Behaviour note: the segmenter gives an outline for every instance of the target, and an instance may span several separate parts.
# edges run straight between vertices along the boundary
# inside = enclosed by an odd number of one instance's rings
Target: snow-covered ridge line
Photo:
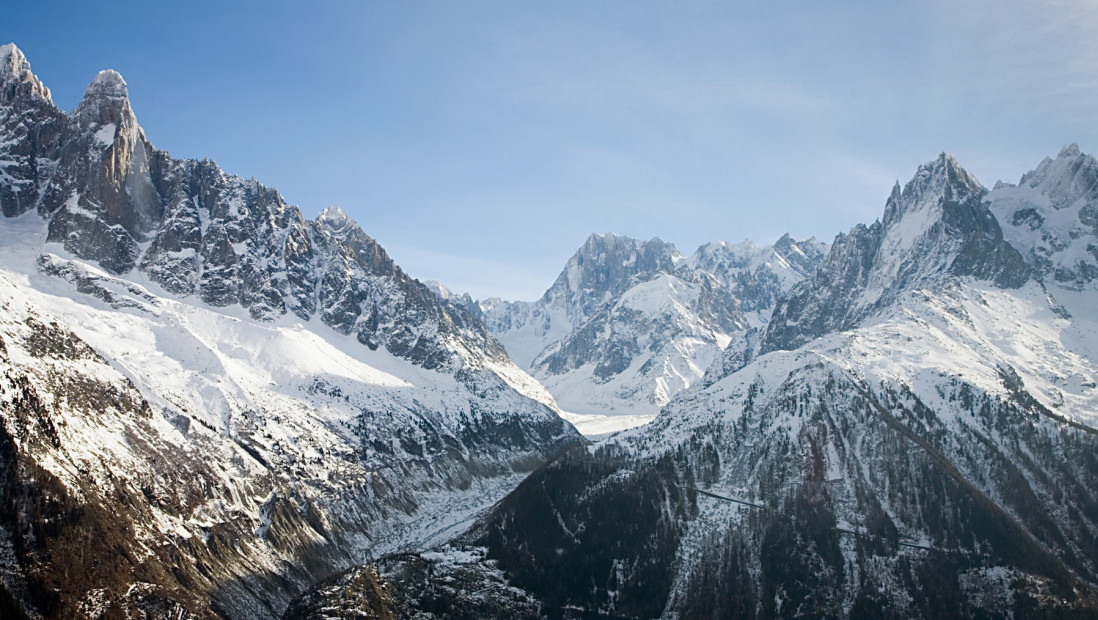
[[[0,573],[28,575],[26,612],[60,618],[113,607],[136,617],[157,608],[186,617],[278,618],[290,597],[315,579],[382,553],[430,544],[479,514],[542,462],[582,439],[557,413],[551,395],[510,361],[502,347],[465,308],[443,301],[403,272],[377,243],[339,209],[327,209],[311,222],[272,189],[225,173],[210,161],[177,160],[153,147],[136,121],[121,76],[109,71],[98,74],[71,115],[56,108],[13,45],[0,64],[0,303],[9,308],[0,327],[1,444],[15,446],[0,470],[23,476],[18,484],[0,475],[0,488],[28,496],[0,510],[0,526],[11,536],[18,566],[0,568]],[[96,536],[111,548],[76,553],[68,545],[79,536]]]

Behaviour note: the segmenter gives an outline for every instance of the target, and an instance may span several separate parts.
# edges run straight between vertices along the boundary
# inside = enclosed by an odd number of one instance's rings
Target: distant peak
[[[712,241],[701,244],[696,250],[695,254],[704,254],[718,252],[729,246],[730,244],[724,241]]]
[[[1062,148],[1057,156],[1057,159],[1066,158],[1079,158],[1082,154],[1079,145],[1076,143],[1072,143]]]
[[[671,256],[679,255],[673,243],[666,242],[658,237],[654,237],[646,241],[632,237],[611,233],[599,234],[595,233],[590,235],[582,247],[577,251],[577,255],[595,256],[604,253],[615,253],[646,252]]]
[[[623,245],[628,245],[632,246],[641,245],[640,241],[626,236],[622,236],[611,232],[608,232],[604,234],[592,233],[586,240],[582,249],[592,250],[616,247]]]
[[[623,243],[636,244],[642,243],[639,239],[610,232],[602,234],[592,233],[587,239],[585,244],[591,244],[599,246],[609,246]]]
[[[785,233],[772,244],[772,250],[779,254],[786,254],[794,250],[797,245],[797,241],[788,233]]]
[[[1025,173],[1018,184],[1040,189],[1047,195],[1055,209],[1067,208],[1083,197],[1092,200],[1098,197],[1098,163],[1093,156],[1082,152],[1077,144],[1073,143],[1062,148],[1054,161],[1046,157],[1035,170]]]
[[[334,222],[339,221],[346,221],[351,219],[339,206],[332,205],[324,209],[318,216],[318,220],[322,220]]]
[[[431,279],[422,281],[422,284],[443,300],[449,300],[455,297],[454,293],[439,281]]]

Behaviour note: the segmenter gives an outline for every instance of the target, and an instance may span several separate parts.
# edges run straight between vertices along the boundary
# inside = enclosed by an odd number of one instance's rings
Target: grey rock
[[[0,46],[0,133],[6,137],[0,148],[0,208],[5,216],[12,217],[37,208],[42,198],[42,191],[53,172],[60,153],[60,136],[66,124],[66,115],[54,106],[49,91],[32,72],[29,64],[21,51],[12,44]]]

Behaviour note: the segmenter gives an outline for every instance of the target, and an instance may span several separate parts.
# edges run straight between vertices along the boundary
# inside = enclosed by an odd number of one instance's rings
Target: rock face
[[[12,44],[0,46],[0,105],[3,109],[2,130],[6,141],[0,148],[3,158],[0,188],[0,208],[5,216],[12,217],[36,208],[42,197],[43,182],[51,176],[60,150],[60,136],[67,123],[66,115],[53,106],[49,91],[32,72],[29,64],[21,51]]]
[[[893,191],[881,221],[837,238],[826,260],[782,301],[766,329],[732,344],[704,379],[676,397],[650,425],[586,450],[575,450],[533,474],[457,543],[484,549],[483,572],[498,571],[546,609],[583,610],[587,617],[743,618],[849,618],[1098,617],[1098,414],[1098,349],[1094,335],[1098,289],[1074,249],[1094,243],[1094,231],[1083,222],[1093,161],[1070,148],[1014,185],[987,192],[948,155],[922,167],[903,191]]]
[[[680,391],[698,380],[734,335],[765,324],[777,299],[797,281],[811,274],[827,247],[813,239],[797,242],[786,236],[770,247],[757,247],[749,242],[736,245],[713,243],[702,246],[693,256],[685,257],[671,244],[655,239],[646,242],[610,234],[592,235],[568,263],[552,287],[536,302],[484,301],[473,307],[517,362],[547,386],[566,410],[584,413],[624,413],[653,415]]]
[[[2,512],[0,516],[0,611],[4,616],[91,617],[111,616],[279,618],[291,597],[316,579],[384,553],[428,543],[488,507],[530,471],[581,437],[555,413],[552,397],[508,359],[503,348],[465,308],[442,300],[406,274],[346,214],[332,207],[311,222],[272,189],[225,174],[211,161],[175,160],[148,143],[129,104],[125,81],[112,70],[98,74],[73,114],[56,109],[19,49],[0,47],[0,251],[0,441]]]

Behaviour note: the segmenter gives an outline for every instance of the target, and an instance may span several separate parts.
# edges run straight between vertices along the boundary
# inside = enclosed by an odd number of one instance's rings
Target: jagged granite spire
[[[886,308],[903,292],[930,285],[946,276],[969,276],[991,281],[1002,287],[1018,287],[1028,279],[1030,273],[1018,251],[1005,241],[997,220],[982,200],[987,190],[949,154],[943,153],[935,160],[922,165],[901,192],[897,183],[887,201],[882,219],[870,226],[859,225],[846,234],[837,236],[829,255],[818,267],[815,276],[801,283],[788,298],[779,303],[762,340],[760,352],[796,348],[802,344],[830,332],[852,328],[867,317]]]
[[[80,104],[74,113],[78,121],[85,122],[93,122],[101,125],[111,123],[118,124],[130,121],[133,114],[129,100],[126,82],[118,72],[108,69],[99,72],[87,88]]]
[[[87,88],[81,103],[68,119],[56,172],[45,190],[40,212],[51,217],[49,240],[64,243],[67,250],[79,257],[95,261],[114,273],[126,273],[135,267],[140,256],[139,244],[149,240],[163,218],[164,201],[153,180],[153,169],[156,152],[146,139],[131,108],[125,82],[116,71],[108,70],[100,72]]]
[[[17,96],[31,96],[40,98],[48,102],[52,103],[50,92],[33,73],[30,65],[23,53],[13,42],[0,46],[0,104],[6,104],[12,102]]]

